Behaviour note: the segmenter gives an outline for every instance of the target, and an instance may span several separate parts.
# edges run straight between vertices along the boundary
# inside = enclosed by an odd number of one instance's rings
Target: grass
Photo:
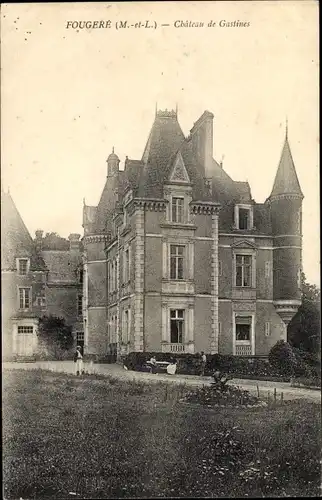
[[[127,381],[99,375],[78,378],[72,375],[34,370],[3,371],[3,455],[4,499],[43,499],[84,498],[217,497],[320,496],[320,410],[318,405],[304,401],[293,401],[283,405],[261,408],[204,408],[198,405],[183,405],[178,401],[192,389],[185,386]]]

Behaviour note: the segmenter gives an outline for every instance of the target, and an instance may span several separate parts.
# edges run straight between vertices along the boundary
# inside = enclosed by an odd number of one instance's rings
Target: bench
[[[166,361],[156,361],[156,371],[157,373],[161,373],[163,372],[167,373],[167,367],[173,363]],[[148,367],[151,371],[152,370],[152,366],[150,361],[147,361],[146,363],[147,369]]]

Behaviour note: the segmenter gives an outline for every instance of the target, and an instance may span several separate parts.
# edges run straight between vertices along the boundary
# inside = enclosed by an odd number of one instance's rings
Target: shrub
[[[282,340],[279,340],[271,349],[269,355],[269,361],[272,366],[276,368],[279,372],[283,374],[292,375],[294,372],[296,364],[296,358],[292,348],[289,343]]]
[[[207,355],[207,363],[205,369],[205,375],[210,376],[217,370],[233,375],[237,378],[246,378],[290,381],[288,377],[282,374],[275,368],[269,364],[268,360],[264,359],[241,357],[226,355],[215,354],[213,355]],[[177,374],[199,375],[201,366],[201,358],[199,354],[193,354],[181,353],[177,354],[154,352],[132,352],[123,358],[123,362],[126,367],[131,370],[144,371],[144,366],[153,354],[158,361],[167,361],[176,360],[177,364]]]

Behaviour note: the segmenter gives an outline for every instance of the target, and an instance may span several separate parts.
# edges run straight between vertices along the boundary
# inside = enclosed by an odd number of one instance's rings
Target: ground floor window
[[[170,312],[170,339],[171,343],[183,343],[184,333],[185,320],[184,317],[184,309],[171,309]]]
[[[33,326],[18,326],[18,334],[33,334]]]
[[[236,341],[245,341],[250,342],[251,338],[251,331],[252,317],[237,317],[236,320]]]
[[[248,356],[252,354],[252,316],[236,316],[235,321],[235,355],[244,355]]]

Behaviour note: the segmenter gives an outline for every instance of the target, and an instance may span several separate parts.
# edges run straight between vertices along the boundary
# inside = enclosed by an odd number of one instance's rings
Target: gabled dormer
[[[170,164],[169,174],[168,179],[164,186],[164,198],[168,201],[166,215],[166,219],[168,223],[177,224],[185,224],[190,223],[190,214],[189,205],[192,200],[192,185],[180,151],[178,151]]]

